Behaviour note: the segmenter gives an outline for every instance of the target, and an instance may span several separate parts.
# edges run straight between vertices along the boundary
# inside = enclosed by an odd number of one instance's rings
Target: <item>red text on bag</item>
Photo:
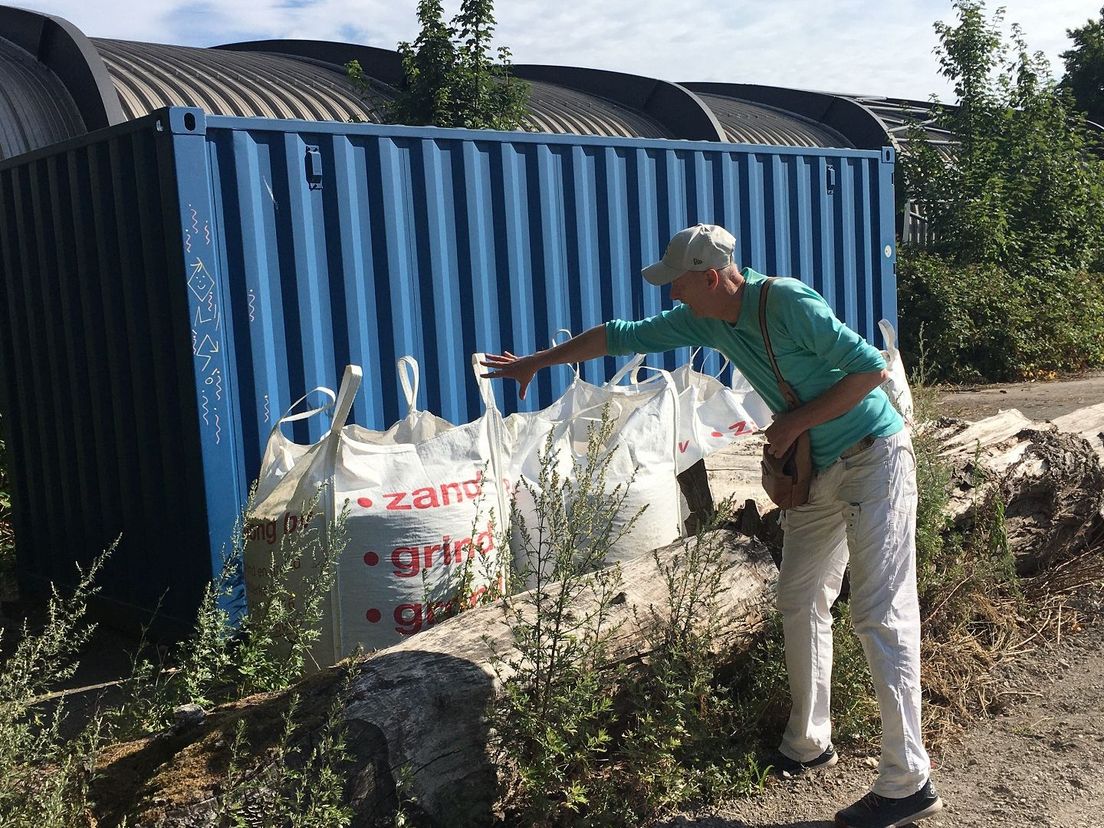
[[[456,604],[454,600],[423,603],[415,602],[398,605],[394,611],[395,630],[403,635],[413,635],[439,621],[445,620],[456,613]],[[478,606],[480,601],[488,591],[488,586],[482,586],[474,591],[469,597],[463,600],[464,608],[472,608]],[[500,579],[498,588],[502,588]]]
[[[477,499],[482,492],[483,473],[480,470],[472,480],[442,483],[436,486],[428,486],[408,491],[389,492],[384,494],[387,502],[386,509],[391,511],[432,509]]]
[[[397,546],[389,556],[396,576],[404,578],[416,577],[424,570],[428,570],[437,565],[448,566],[465,560],[470,561],[474,559],[477,551],[482,557],[495,549],[493,526],[489,521],[486,530],[475,535],[456,539],[446,535],[442,538],[441,542],[416,546]]]

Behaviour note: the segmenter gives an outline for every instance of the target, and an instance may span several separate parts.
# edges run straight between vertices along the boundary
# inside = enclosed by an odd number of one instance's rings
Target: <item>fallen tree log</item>
[[[1013,409],[973,423],[945,420],[936,424],[933,437],[942,448],[941,456],[952,466],[951,495],[947,510],[956,527],[968,532],[974,521],[977,508],[987,509],[995,497],[1002,503],[1007,539],[1021,577],[1030,577],[1098,542],[1104,510],[1104,470],[1101,465],[1101,448],[1089,441],[1103,429],[1104,407],[1097,406],[1065,417],[1057,424],[1032,422]]]
[[[1032,421],[1013,409],[973,422],[943,418],[927,425],[923,439],[938,447],[939,455],[950,467],[950,496],[946,511],[956,531],[971,532],[976,517],[994,506],[994,497],[1002,504],[1007,539],[1021,577],[1031,577],[1104,542],[1104,403],[1069,414],[1050,423]],[[755,487],[747,448],[724,451],[723,457],[711,461],[722,474],[720,490],[738,473],[743,495],[758,491],[755,497],[749,496],[736,518],[742,530],[765,542],[780,563],[782,538],[777,508],[763,512],[762,487]]]
[[[300,739],[315,739],[340,688],[342,670],[351,674],[340,717],[346,725],[353,764],[347,770],[346,796],[356,810],[355,825],[368,826],[395,807],[397,779],[434,824],[475,825],[490,823],[499,780],[486,712],[518,652],[502,602],[454,617],[398,645],[307,679],[295,688],[305,717],[300,722]],[[211,824],[231,760],[232,735],[239,720],[245,719],[251,756],[269,751],[282,730],[289,693],[255,697],[219,708],[199,722],[159,736],[108,748],[102,755],[92,789],[101,825],[114,825],[127,813],[131,826],[190,826]],[[622,564],[622,578],[614,604],[610,659],[614,662],[648,654],[650,624],[662,623],[669,612],[664,566],[669,568],[686,547],[680,542]],[[777,572],[767,550],[757,541],[727,531],[705,534],[705,541],[722,544],[723,589],[717,613],[732,622],[729,635],[751,634],[763,620]],[[508,599],[524,612],[529,593]],[[580,618],[590,609],[584,600],[575,609]]]

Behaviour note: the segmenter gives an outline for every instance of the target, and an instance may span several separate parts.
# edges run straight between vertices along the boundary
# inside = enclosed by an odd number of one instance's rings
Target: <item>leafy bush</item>
[[[196,704],[203,708],[256,693],[286,689],[309,669],[311,646],[319,639],[322,604],[335,578],[336,559],[346,542],[346,511],[325,527],[316,509],[325,492],[321,488],[307,507],[303,530],[284,535],[272,552],[271,587],[236,627],[223,605],[239,582],[244,553],[243,519],[239,521],[219,577],[207,586],[199,608],[191,637],[179,643],[166,661],[138,658],[126,688],[128,701],[113,712],[111,719],[118,736],[136,736],[161,730],[173,723],[173,711],[183,704]],[[305,569],[316,574],[305,580],[303,594],[294,596],[288,585],[291,573],[302,559],[314,562]]]
[[[495,23],[492,0],[461,0],[459,12],[450,23],[445,24],[441,0],[419,0],[417,14],[421,30],[414,43],[402,42],[397,46],[405,78],[386,116],[392,123],[475,129],[515,130],[519,128],[526,114],[530,86],[510,73],[510,50],[502,46],[497,51],[497,62],[492,58],[490,45]],[[365,91],[371,86],[357,60],[345,65],[347,77],[357,88]]]
[[[1026,268],[1008,271],[995,264],[952,265],[942,256],[908,249],[902,251],[898,266],[901,345],[907,364],[917,364],[923,357],[928,363],[929,380],[958,382],[1009,381],[1049,377],[1057,373],[1104,367],[1104,275],[1073,271],[1036,272]]]
[[[499,750],[517,767],[515,783],[503,794],[503,807],[522,825],[561,824],[575,814],[592,812],[594,805],[604,800],[602,768],[606,763],[615,718],[613,703],[618,677],[603,670],[613,629],[607,624],[620,583],[620,568],[602,569],[608,549],[633,525],[631,520],[619,533],[613,527],[628,490],[624,484],[607,487],[606,472],[611,456],[605,450],[614,426],[606,410],[600,422],[589,427],[587,452],[582,460],[574,457],[572,475],[559,475],[551,433],[542,452],[536,486],[523,481],[535,505],[535,525],[528,525],[517,507],[511,515],[515,533],[526,553],[520,580],[533,579],[536,587],[522,599],[503,604],[519,653],[516,659],[496,661],[495,668],[504,679],[503,695],[492,703],[490,718],[496,723]],[[582,615],[575,607],[586,599],[592,610]],[[577,577],[594,571],[590,579]]]
[[[175,708],[190,703],[208,707],[260,691],[285,689],[303,675],[318,628],[322,597],[328,593],[337,553],[344,545],[344,514],[326,528],[317,520],[309,530],[286,535],[274,559],[274,588],[236,628],[219,601],[230,592],[240,570],[244,536],[238,527],[222,576],[208,587],[198,612],[194,633],[163,660],[137,656],[132,677],[124,683],[125,699],[119,706],[95,715],[76,739],[64,739],[61,727],[66,715],[63,697],[53,700],[49,692],[74,674],[79,654],[96,629],[86,618],[89,599],[99,590],[94,580],[114,546],[91,564],[69,597],[54,592],[47,605],[47,622],[40,633],[24,627],[18,643],[0,666],[0,828],[34,825],[44,828],[75,828],[95,824],[89,787],[99,748],[105,741],[147,736],[171,725]],[[221,825],[247,824],[240,810],[261,796],[268,825],[345,826],[351,817],[344,801],[344,776],[337,770],[346,757],[336,701],[317,743],[308,750],[300,743],[294,701],[285,718],[285,736],[262,768],[232,770]],[[284,584],[287,571],[305,555],[318,561],[319,574],[293,602]]]
[[[1098,124],[1104,124],[1104,7],[1098,19],[1089,19],[1083,26],[1066,31],[1075,46],[1061,54],[1066,68],[1066,74],[1060,85],[1071,92],[1079,109],[1085,112],[1088,118]]]
[[[717,610],[723,580],[723,540],[708,531],[726,520],[729,511],[719,508],[711,524],[668,563],[656,557],[667,591],[667,611],[642,620],[648,639],[648,655],[642,664],[610,664],[609,637],[617,632],[608,620],[620,586],[620,567],[601,568],[608,550],[620,537],[613,524],[625,500],[627,485],[607,486],[605,475],[610,427],[608,415],[590,432],[586,457],[568,477],[559,477],[547,443],[539,484],[530,491],[536,503],[535,526],[519,526],[530,557],[524,570],[538,581],[535,589],[505,604],[519,654],[498,666],[505,690],[490,711],[504,765],[516,770],[501,802],[511,825],[638,825],[691,801],[704,802],[761,789],[766,768],[758,761],[759,716],[749,714],[762,703],[759,695],[735,698],[718,676],[732,642],[726,637],[727,621]],[[778,675],[780,661],[763,673]]]
[[[725,535],[712,532],[729,521],[732,507],[725,502],[689,543],[667,563],[655,558],[666,585],[668,618],[654,620],[649,638],[651,650],[646,664],[629,678],[626,694],[632,702],[624,735],[619,741],[616,794],[624,809],[625,824],[693,803],[712,803],[726,797],[751,795],[763,789],[767,767],[759,758],[765,700],[777,699],[779,694],[758,692],[778,676],[779,663],[748,658],[758,669],[746,675],[757,683],[757,692],[734,694],[722,676],[736,648],[729,627],[731,620],[718,613],[724,573]]]
[[[954,0],[959,24],[936,23],[941,73],[954,84],[957,106],[934,105],[933,119],[954,136],[950,146],[941,149],[926,140],[921,125],[913,125],[901,161],[905,192],[922,208],[934,237],[932,250],[958,265],[987,264],[1002,266],[1010,271],[1047,274],[1057,271],[1089,269],[1101,254],[1101,240],[1104,236],[1104,164],[1095,153],[1100,140],[1049,75],[1049,66],[1041,53],[1031,54],[1017,26],[1012,27],[1012,44],[1004,43],[1000,30],[1003,9],[987,19],[983,0]]]
[[[904,192],[923,211],[932,235],[926,251],[902,251],[899,270],[902,341],[915,357],[922,328],[935,379],[958,381],[1009,381],[1104,365],[1104,337],[1098,321],[1104,316],[1104,278],[1097,271],[1104,268],[1104,161],[1100,159],[1101,139],[1051,77],[1043,54],[1030,52],[1018,27],[1013,25],[1010,44],[1001,35],[1002,8],[987,18],[984,0],[954,0],[958,24],[936,23],[941,73],[954,84],[955,106],[933,105],[933,119],[953,137],[942,147],[927,141],[923,126],[914,123],[900,160]]]
[[[231,745],[231,759],[217,813],[218,827],[261,826],[268,828],[342,828],[351,824],[354,813],[344,798],[345,778],[343,770],[352,757],[346,746],[342,715],[351,673],[346,675],[342,691],[335,695],[317,739],[310,745],[303,743],[304,736],[298,714],[300,702],[298,695],[292,692],[283,720],[283,730],[270,754],[259,759],[250,744],[249,729],[243,717],[236,722]]]

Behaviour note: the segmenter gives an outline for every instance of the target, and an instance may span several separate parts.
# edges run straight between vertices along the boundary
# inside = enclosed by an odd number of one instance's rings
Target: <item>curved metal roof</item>
[[[271,53],[242,48],[246,43],[209,49],[102,39],[93,40],[107,67],[127,117],[135,118],[167,105],[192,105],[219,114],[382,123],[384,109],[393,96],[382,81],[369,87],[367,100],[363,99],[345,77],[341,62],[347,55],[341,44],[332,44],[331,61],[290,52],[294,46],[270,41],[263,44]],[[674,138],[656,119],[609,100],[550,83],[533,81],[528,114],[523,123],[524,129],[541,132],[631,137]],[[317,44],[310,51],[317,56]],[[374,67],[365,66],[366,75]]]
[[[136,118],[167,105],[197,106],[215,114],[295,119],[379,122],[388,98],[376,88],[369,91],[367,98],[361,97],[343,75],[322,66],[279,55],[187,47],[103,39],[93,40],[107,67],[127,117]]]
[[[838,132],[809,120],[773,107],[714,94],[699,92],[699,97],[713,110],[722,126],[729,141],[736,143],[808,147],[854,148],[854,144]]]
[[[680,138],[653,116],[638,108],[600,93],[586,92],[564,81],[559,67],[553,77],[539,72],[549,68],[514,66],[514,75],[530,85],[529,111],[521,125],[528,131],[567,134],[657,138]],[[313,63],[343,74],[344,64],[351,58],[357,59],[365,75],[378,79],[382,88],[389,89],[402,81],[401,61],[397,52],[380,48],[312,40],[263,40],[220,45],[214,50],[283,55],[293,60]],[[526,74],[539,74],[533,78]]]
[[[545,81],[525,80],[530,86],[529,112],[523,121],[523,127],[529,131],[565,134],[671,139],[676,137],[654,118],[604,98]]]
[[[870,110],[881,122],[887,134],[897,148],[907,147],[909,140],[908,134],[910,125],[915,124],[920,126],[925,137],[925,142],[934,147],[945,160],[949,160],[956,142],[953,133],[939,126],[936,120],[931,102],[924,102],[875,96],[849,96],[855,101]]]
[[[215,114],[317,120],[382,122],[402,75],[399,54],[393,50],[324,41],[267,40],[200,48],[105,39],[90,40],[65,20],[0,5],[0,37],[10,41],[0,52],[0,139],[7,153],[25,151],[101,126],[140,116],[169,105],[196,106]],[[523,129],[550,133],[718,141],[800,147],[877,148],[891,143],[900,146],[905,137],[905,118],[913,111],[931,117],[924,105],[881,98],[862,98],[742,84],[702,83],[677,84],[636,75],[577,67],[514,65],[514,75],[530,83],[532,91]],[[352,56],[360,61],[369,86],[361,91],[345,78],[344,65]],[[947,135],[929,122],[928,133],[931,141],[946,144]]]
[[[84,134],[87,130],[76,104],[63,83],[52,71],[4,38],[0,38],[0,160]]]

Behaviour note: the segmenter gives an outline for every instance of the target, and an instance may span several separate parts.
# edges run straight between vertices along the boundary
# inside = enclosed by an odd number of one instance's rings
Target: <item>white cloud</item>
[[[954,20],[950,0],[882,0],[776,0],[770,3],[730,0],[701,9],[665,0],[560,0],[499,0],[497,41],[510,47],[516,63],[540,63],[608,69],[671,80],[709,80],[917,98],[950,92],[932,52],[937,40],[931,26],[936,19]],[[91,36],[196,45],[265,38],[303,38],[350,41],[389,48],[417,36],[416,0],[222,0],[188,4],[166,0],[126,1],[34,0],[29,7],[66,18]],[[1046,52],[1055,74],[1061,74],[1060,52],[1070,47],[1065,31],[1099,15],[1099,0],[1003,0],[1007,23],[1020,22],[1030,48]],[[446,15],[457,12],[459,0],[446,0]]]

